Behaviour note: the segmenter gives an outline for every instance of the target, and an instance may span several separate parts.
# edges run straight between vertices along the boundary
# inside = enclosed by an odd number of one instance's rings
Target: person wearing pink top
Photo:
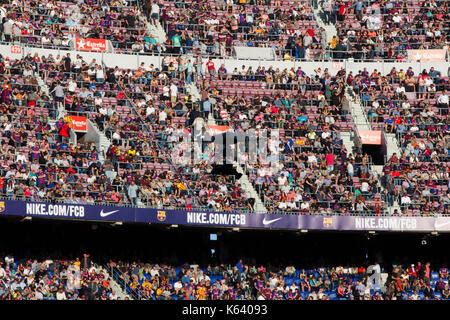
[[[329,173],[333,171],[334,169],[335,154],[329,153],[325,156],[325,158],[327,165],[328,171]]]

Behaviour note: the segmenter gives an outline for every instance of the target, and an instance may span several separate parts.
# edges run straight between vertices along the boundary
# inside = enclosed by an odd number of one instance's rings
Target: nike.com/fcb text
[[[52,204],[46,204],[26,203],[26,214],[29,215],[57,216],[72,217],[77,217],[81,218],[85,216],[85,211],[83,206],[72,205]]]
[[[233,225],[246,225],[246,219],[245,215],[241,214],[231,214],[211,213],[207,213],[187,212],[187,223],[200,224],[210,224]]]
[[[355,229],[376,229],[399,230],[417,230],[417,220],[413,218],[386,218],[382,219],[368,218],[355,218]]]

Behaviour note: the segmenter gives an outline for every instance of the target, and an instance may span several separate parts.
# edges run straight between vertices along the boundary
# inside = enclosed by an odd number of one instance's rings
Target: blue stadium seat
[[[435,296],[440,299],[442,298],[442,296],[440,292],[434,292]]]
[[[437,272],[431,272],[431,280],[439,280],[439,273]]]

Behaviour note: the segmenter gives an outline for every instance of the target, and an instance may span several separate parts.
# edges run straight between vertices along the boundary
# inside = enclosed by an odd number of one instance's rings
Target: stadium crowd
[[[332,51],[333,58],[340,59],[354,58],[355,60],[376,61],[406,61],[412,57],[408,57],[408,50],[415,49],[437,49],[448,50],[449,21],[448,2],[439,0],[423,1],[414,0],[410,1],[401,1],[395,0],[381,1],[375,0],[365,1],[361,0],[339,1],[324,0],[323,5],[324,19],[326,23],[335,23],[338,34],[331,40],[330,47]]]
[[[346,150],[341,137],[341,131],[354,131],[354,125],[349,114],[349,102],[345,96],[346,84],[346,75],[344,70],[340,70],[334,77],[327,70],[316,69],[314,74],[308,75],[299,67],[295,70],[283,70],[261,67],[253,70],[244,66],[239,70],[229,72],[222,64],[217,73],[218,80],[205,73],[206,80],[199,80],[198,86],[201,90],[203,110],[207,112],[214,106],[214,116],[218,124],[226,125],[239,132],[250,129],[273,131],[277,131],[279,135],[279,143],[269,142],[268,149],[271,154],[265,161],[247,162],[248,154],[243,152],[243,160],[249,177],[269,210],[301,213],[312,212],[323,213],[336,211],[344,213],[361,212],[380,214],[384,209],[384,200],[378,183],[371,171],[371,159],[360,150]],[[279,167],[271,166],[278,159]]]
[[[448,214],[449,190],[449,177],[448,173],[449,153],[449,132],[448,128],[449,114],[448,92],[449,86],[448,78],[432,67],[428,70],[424,70],[416,76],[411,67],[406,70],[393,68],[388,75],[384,76],[375,70],[371,75],[365,70],[347,79],[360,98],[373,129],[382,130],[389,134],[395,134],[398,141],[401,154],[396,154],[386,161],[380,180],[389,203],[392,206],[396,198],[406,213],[443,214]]]
[[[204,143],[200,148],[203,161],[193,166],[174,163],[180,153],[177,136],[201,131],[204,138],[210,135],[207,122],[210,111],[217,123],[238,131],[253,129],[279,132],[279,145],[269,142],[268,149],[278,156],[280,167],[269,167],[269,162],[248,163],[244,168],[269,211],[304,213],[351,212],[380,214],[397,199],[401,204],[418,204],[403,212],[411,214],[425,206],[427,213],[446,213],[448,201],[448,137],[444,120],[448,115],[438,117],[438,111],[444,114],[448,104],[439,104],[440,109],[428,111],[427,122],[413,134],[397,131],[402,124],[424,116],[424,112],[408,118],[409,107],[399,106],[400,113],[391,113],[393,87],[404,74],[401,70],[383,78],[377,71],[369,75],[365,69],[355,76],[342,70],[332,76],[327,69],[316,69],[314,74],[308,75],[299,68],[288,71],[261,67],[253,72],[250,67],[228,72],[222,64],[217,70],[210,59],[205,69],[199,68],[188,57],[164,58],[162,68],[142,64],[136,71],[105,67],[93,60],[89,63],[78,56],[74,60],[70,56],[42,57],[28,55],[20,60],[1,59],[3,86],[2,94],[3,156],[1,183],[3,195],[20,199],[44,200],[87,203],[126,204],[184,208],[203,207],[220,211],[243,210],[254,211],[254,200],[244,191],[233,176],[219,176],[211,173],[214,156],[214,143]],[[378,181],[372,173],[370,157],[359,148],[347,151],[341,139],[341,131],[354,131],[345,90],[350,86],[370,108],[387,112],[385,125],[377,120],[372,122],[387,130],[393,126],[406,152],[385,165],[383,177]],[[61,110],[73,115],[86,115],[111,141],[110,149],[99,151],[93,142],[78,143],[75,147],[70,141],[70,125],[59,114]],[[435,76],[438,88],[437,101],[441,101],[446,94],[447,78],[441,77],[431,69],[428,73]],[[188,89],[191,83],[197,83],[201,96],[196,102]],[[48,96],[40,88],[37,78],[44,79],[49,88]],[[419,178],[417,169],[424,170],[425,165],[432,180],[423,175]],[[411,168],[409,173],[398,172],[405,164]],[[429,193],[416,189],[428,183]],[[413,200],[401,199],[407,193]],[[417,185],[413,179],[423,179]]]
[[[262,266],[244,264],[241,259],[236,265],[208,265],[205,269],[196,264],[185,264],[179,267],[174,267],[162,264],[135,262],[110,262],[107,267],[114,274],[114,278],[136,299],[179,300],[433,300],[450,299],[450,292],[448,284],[449,276],[447,267],[432,268],[429,263],[424,264],[420,262],[406,266],[394,265],[385,282],[381,278],[381,268],[379,264],[371,266],[346,266],[322,267],[311,270],[297,268],[291,265],[281,269],[269,266]]]
[[[151,300],[446,300],[450,298],[448,269],[444,266],[432,267],[429,262],[406,265],[393,265],[390,272],[383,270],[380,265],[319,267],[308,270],[291,265],[281,268],[260,265],[246,264],[240,260],[234,265],[208,265],[203,268],[196,264],[184,264],[177,267],[154,263],[111,261],[103,268],[94,264],[88,254],[72,260],[64,259],[42,259],[28,258],[18,259],[8,253],[0,263],[0,300],[120,300],[122,295],[111,289],[111,280],[116,281],[127,294],[124,299]],[[388,278],[382,277],[382,273],[386,273]]]
[[[6,42],[19,42],[27,45],[47,48],[70,49],[75,47],[76,38],[110,40],[115,51],[119,53],[144,52],[156,52],[160,44],[156,38],[148,33],[146,24],[147,20],[137,6],[133,6],[129,1],[116,0],[110,1],[42,1],[38,2],[26,0],[19,4],[13,1],[1,4],[0,10],[1,30],[1,37]]]
[[[67,260],[50,259],[40,260],[31,258],[18,260],[12,255],[5,256],[0,263],[0,300],[121,300],[115,291],[111,289],[110,281],[107,275],[97,267],[92,264],[89,255],[85,254],[81,259]]]
[[[33,46],[64,49],[75,48],[76,38],[109,40],[116,53],[163,54],[198,54],[220,57],[234,56],[234,47],[257,47],[272,48],[278,60],[291,61],[295,60],[320,61],[332,59],[339,60],[350,58],[367,61],[403,61],[416,58],[408,57],[408,49],[440,49],[446,52],[448,48],[449,20],[448,5],[447,1],[397,1],[360,0],[340,1],[325,0],[321,2],[322,21],[326,24],[334,23],[338,34],[328,42],[325,29],[320,27],[314,17],[313,8],[318,6],[317,1],[278,0],[258,1],[249,0],[187,1],[172,0],[106,1],[44,1],[39,3],[28,0],[22,3],[8,2],[0,6],[0,36],[4,42],[18,42]],[[165,40],[156,32],[161,26],[165,32]]]

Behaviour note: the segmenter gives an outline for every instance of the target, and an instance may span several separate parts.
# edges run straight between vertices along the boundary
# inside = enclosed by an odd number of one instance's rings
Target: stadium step
[[[102,271],[106,278],[110,283],[111,289],[115,291],[117,296],[122,300],[126,300],[125,299],[127,296],[130,300],[134,300],[133,299],[117,282],[112,275],[108,270],[108,269],[102,266],[94,265]]]
[[[347,91],[345,95],[350,103],[350,109],[353,120],[354,118],[355,126],[357,131],[364,130],[371,130],[371,129],[370,125],[366,116],[362,105],[357,95],[353,94],[354,95],[351,94]]]

